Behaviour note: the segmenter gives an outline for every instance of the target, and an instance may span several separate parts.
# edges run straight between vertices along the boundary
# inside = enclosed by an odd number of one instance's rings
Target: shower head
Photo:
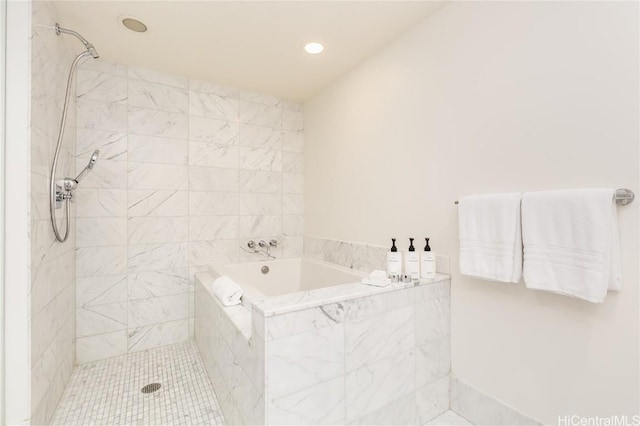
[[[100,152],[101,151],[98,150],[94,151],[90,158],[89,162],[85,168],[81,171],[75,179],[74,179],[76,183],[79,183],[93,168],[98,159]]]
[[[100,152],[99,150],[95,150],[90,158],[90,160],[87,166],[90,169],[92,169],[97,161],[99,157]]]
[[[99,58],[99,55],[96,50],[94,46],[90,43],[81,35],[75,31],[67,29],[60,27],[57,22],[54,27],[57,35],[60,35],[61,33],[68,34],[72,35],[79,39],[84,45],[86,49],[91,55],[95,59]]]

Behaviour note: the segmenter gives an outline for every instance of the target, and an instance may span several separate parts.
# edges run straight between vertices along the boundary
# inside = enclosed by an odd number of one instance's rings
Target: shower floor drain
[[[150,383],[152,384],[148,384],[141,389],[141,392],[145,394],[147,394],[155,392],[161,388],[161,384],[159,383]]]

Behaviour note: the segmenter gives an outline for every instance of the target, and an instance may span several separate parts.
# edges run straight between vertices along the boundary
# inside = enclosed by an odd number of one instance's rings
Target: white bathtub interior
[[[306,291],[356,282],[360,282],[364,274],[357,271],[308,258],[293,258],[287,259],[268,260],[211,267],[220,274],[227,275],[242,286],[244,290],[251,294],[258,295],[254,290],[267,297],[274,297],[297,292]],[[264,266],[268,267],[268,273],[262,272]]]

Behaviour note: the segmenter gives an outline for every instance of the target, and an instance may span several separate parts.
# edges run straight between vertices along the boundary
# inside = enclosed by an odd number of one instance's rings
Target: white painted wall
[[[31,21],[31,2],[9,1],[6,5],[6,103],[6,125],[4,137],[6,187],[5,192],[5,245],[11,249],[4,252],[5,278],[3,315],[5,358],[5,391],[4,396],[5,416],[0,421],[10,425],[30,423],[30,381],[31,377],[30,338],[30,285],[29,203],[30,83],[31,45],[30,41]]]
[[[639,410],[638,331],[638,202],[619,209],[624,276],[623,291],[610,294],[601,306],[528,289],[522,285],[491,283],[458,275],[457,211],[453,201],[466,194],[586,187],[629,187],[639,193],[638,136],[638,5],[634,3],[587,2],[494,3],[452,3],[314,97],[305,107],[305,231],[307,235],[385,245],[390,237],[400,238],[402,248],[406,248],[406,238],[430,236],[435,251],[452,256],[452,370],[461,380],[546,423],[556,423],[558,415],[573,414],[588,415],[637,414]]]

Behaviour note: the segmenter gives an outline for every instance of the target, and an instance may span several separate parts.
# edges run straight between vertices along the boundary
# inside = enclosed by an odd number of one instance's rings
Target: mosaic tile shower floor
[[[224,425],[223,417],[196,346],[192,341],[174,345],[81,365],[76,368],[52,420],[52,425]],[[162,387],[154,393],[142,394],[141,389],[149,383],[160,383]]]

